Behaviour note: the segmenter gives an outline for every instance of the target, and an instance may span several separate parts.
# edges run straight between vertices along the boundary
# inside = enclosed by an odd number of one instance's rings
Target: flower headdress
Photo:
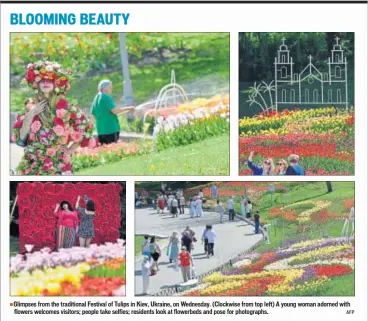
[[[59,94],[66,94],[69,89],[70,89],[69,80],[72,75],[72,71],[69,69],[62,69],[58,63],[44,60],[46,61],[39,61],[34,63],[30,63],[27,67],[26,75],[25,80],[30,87],[34,89],[38,93],[39,82],[45,79],[54,81],[55,88],[55,92]]]

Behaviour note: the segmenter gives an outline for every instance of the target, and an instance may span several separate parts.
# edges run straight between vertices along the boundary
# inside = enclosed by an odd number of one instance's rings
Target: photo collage
[[[10,218],[9,241],[9,295],[13,297],[113,297],[125,297],[130,286],[137,297],[254,297],[355,297],[355,36],[354,32],[241,32],[237,33],[238,67],[238,92],[230,91],[230,82],[236,81],[236,75],[230,76],[230,47],[234,34],[226,32],[10,32],[10,100],[9,131],[9,208]]]

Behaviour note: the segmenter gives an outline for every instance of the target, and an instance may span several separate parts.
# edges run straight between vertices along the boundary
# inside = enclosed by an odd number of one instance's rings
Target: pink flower
[[[70,156],[68,154],[64,154],[64,155],[63,159],[65,163],[69,163],[70,161]]]
[[[12,142],[15,142],[16,140],[16,135],[14,134],[12,134],[11,138]]]
[[[24,175],[28,175],[31,171],[31,168],[26,168],[28,169],[25,169],[24,173],[26,174]]]
[[[67,112],[65,109],[58,109],[56,112],[57,117],[59,118],[63,118]]]
[[[97,143],[95,139],[96,138],[91,138],[89,141],[88,147],[91,148],[92,148],[96,147]]]
[[[30,168],[32,169],[36,167],[38,165],[36,164],[38,163],[34,162],[32,163]]]
[[[46,153],[47,155],[51,157],[55,156],[56,152],[57,151],[53,148],[47,148]]]
[[[61,163],[60,164],[59,162],[58,167],[61,171],[65,166],[65,164]]]
[[[41,126],[41,122],[40,121],[36,121],[32,123],[31,127],[31,131],[32,133],[36,133],[40,130]]]
[[[34,141],[35,139],[35,134],[34,133],[30,133],[29,139],[30,141]]]
[[[62,126],[58,125],[54,127],[53,128],[53,129],[57,136],[63,136],[64,134],[64,128]]]
[[[74,131],[71,136],[72,140],[75,142],[79,142],[82,138],[83,137],[81,133],[77,131]]]

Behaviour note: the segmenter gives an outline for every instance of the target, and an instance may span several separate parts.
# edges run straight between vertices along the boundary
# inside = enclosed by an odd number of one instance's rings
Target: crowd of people
[[[253,160],[254,156],[254,152],[251,152],[248,158],[248,166],[251,170],[253,175],[258,176],[272,176],[277,175],[284,176],[282,175],[293,176],[305,176],[305,171],[299,163],[300,156],[293,154],[288,157],[288,162],[284,159],[279,159],[277,162],[276,167],[273,158],[264,158],[263,162],[259,164],[255,164]]]

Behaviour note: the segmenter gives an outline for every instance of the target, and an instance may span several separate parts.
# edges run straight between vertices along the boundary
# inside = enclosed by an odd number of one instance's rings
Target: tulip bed
[[[216,272],[204,278],[197,287],[180,294],[186,296],[315,296],[330,295],[349,296],[354,295],[355,242],[344,238],[325,238],[292,243],[280,249],[259,253],[253,253],[239,257],[239,261],[230,269],[220,272]],[[337,291],[332,284],[338,283],[340,277],[342,281]]]
[[[125,273],[126,269],[125,254],[125,248],[121,239],[116,243],[108,243],[99,246],[91,244],[90,248],[82,248],[76,247],[69,249],[62,249],[58,252],[51,252],[50,248],[45,248],[39,251],[23,255],[19,254],[10,258],[10,285],[11,295],[16,296],[125,296]]]
[[[252,175],[247,165],[247,160],[251,151],[255,152],[255,162],[259,163],[266,157],[278,159],[285,159],[292,154],[298,154],[301,158],[301,164],[306,170],[306,175],[354,175],[354,112],[330,107],[320,109],[284,111],[277,113],[263,114],[253,118],[244,118],[239,121],[239,127],[240,137],[239,141],[240,169],[240,175]]]

